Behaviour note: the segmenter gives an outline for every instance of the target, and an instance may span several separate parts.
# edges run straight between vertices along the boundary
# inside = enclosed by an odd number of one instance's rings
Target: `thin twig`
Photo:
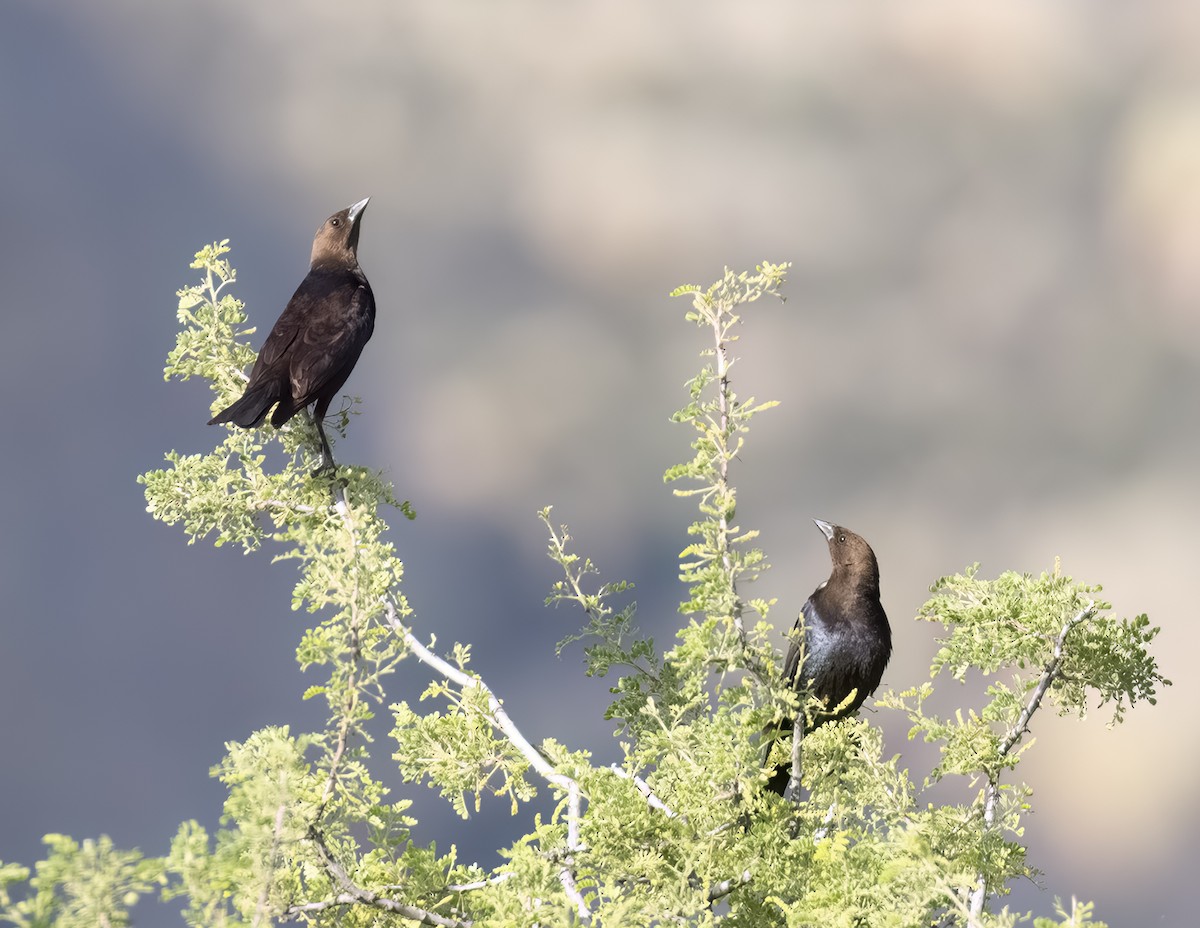
[[[572,591],[571,599],[579,604],[589,619],[598,624],[604,620],[604,614],[601,610],[590,605],[588,596],[584,592],[578,577],[584,572],[574,573],[566,567],[567,563],[567,556],[566,547],[568,539],[564,529],[564,535],[560,536],[547,516],[545,522],[548,527],[557,562],[564,567],[564,573]]]
[[[1061,666],[1065,642],[1069,633],[1078,625],[1096,614],[1095,601],[1090,601],[1076,615],[1065,623],[1055,642],[1051,658],[1044,669],[1035,688],[1017,720],[1000,743],[997,756],[1000,760],[1010,754],[1027,732],[1030,721],[1052,684],[1061,674]],[[989,772],[984,790],[984,803],[983,820],[985,833],[994,828],[1000,793],[998,770],[994,773]],[[988,893],[986,874],[981,871],[977,877],[977,884],[971,894],[969,912],[972,922],[977,921],[982,914]]]
[[[790,757],[790,775],[785,791],[785,798],[794,803],[798,803],[800,798],[800,786],[802,774],[802,744],[805,732],[805,722],[804,707],[802,703],[798,708],[793,725],[793,734]]]
[[[611,764],[609,768],[614,774],[621,778],[630,780],[645,799],[649,806],[662,812],[669,818],[676,818],[677,814],[664,803],[652,790],[647,782],[639,776],[629,773],[622,768],[615,764]]]
[[[748,869],[743,871],[739,877],[726,879],[710,887],[708,894],[708,902],[714,902],[752,881],[752,872]]]
[[[728,487],[728,466],[730,457],[726,443],[729,420],[729,370],[731,363],[728,359],[724,332],[721,323],[721,311],[715,311],[712,320],[716,352],[716,371],[718,382],[718,396],[720,448],[718,454],[718,464],[720,495],[725,497]],[[733,598],[731,606],[732,618],[744,654],[747,640],[742,617],[742,602],[737,593],[735,573],[729,539],[730,529],[725,506],[722,506],[719,522],[718,543],[724,571],[728,577]]]
[[[819,842],[824,840],[828,833],[828,829],[834,820],[837,811],[837,807],[836,803],[832,803],[828,808],[821,826],[814,830],[813,835],[814,842]]]
[[[320,911],[339,906],[361,904],[396,914],[419,923],[437,928],[470,928],[472,921],[449,918],[389,897],[382,896],[357,885],[333,855],[320,832],[315,828],[310,828],[308,835],[321,857],[326,869],[341,887],[343,891],[333,899],[319,902],[300,903],[289,907],[283,914],[287,916]]]
[[[1019,741],[1027,731],[1032,715],[1037,711],[1044,696],[1052,684],[1061,674],[1061,664],[1066,639],[1069,633],[1078,625],[1094,616],[1096,612],[1095,601],[1090,601],[1082,610],[1065,624],[1056,640],[1051,659],[1022,713],[1008,735],[1001,743],[999,750],[1000,757],[1006,756]]]
[[[515,872],[507,871],[491,877],[469,883],[457,884],[449,884],[445,887],[445,891],[462,893],[475,891],[487,888],[491,886],[498,885],[516,876]]]
[[[569,537],[564,530],[564,534],[560,536],[547,516],[543,520],[548,528],[554,552],[551,556],[562,568],[571,592],[554,597],[558,599],[577,603],[591,622],[597,626],[603,626],[606,617],[602,608],[590,604],[591,598],[582,589],[581,578],[585,570],[581,567],[572,572],[566,547]],[[635,660],[621,661],[657,684],[661,681],[659,676],[649,667]]]
[[[297,504],[289,503],[276,499],[267,499],[252,503],[251,508],[261,511],[263,510],[278,511],[289,513],[294,513],[311,514],[316,511],[315,507],[303,504]]]

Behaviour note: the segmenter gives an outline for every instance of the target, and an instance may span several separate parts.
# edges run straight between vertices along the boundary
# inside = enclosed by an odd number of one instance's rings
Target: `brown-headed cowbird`
[[[819,520],[813,520],[827,539],[832,563],[832,574],[807,598],[794,630],[794,638],[784,661],[784,676],[793,687],[822,699],[830,711],[806,719],[806,729],[854,714],[878,686],[892,649],[890,627],[880,599],[878,563],[871,548],[862,537],[842,527]],[[767,786],[783,796],[790,778],[790,764],[777,765]],[[803,628],[804,661],[799,668],[801,624]]]
[[[310,270],[289,301],[260,350],[242,397],[213,417],[208,424],[231,422],[246,429],[261,425],[273,405],[271,424],[278,428],[304,408],[314,403],[313,416],[322,446],[322,470],[336,466],[322,424],[328,407],[348,378],[373,331],[376,310],[372,289],[359,265],[357,252],[362,214],[369,201],[368,197],[330,216],[316,232],[312,248]]]

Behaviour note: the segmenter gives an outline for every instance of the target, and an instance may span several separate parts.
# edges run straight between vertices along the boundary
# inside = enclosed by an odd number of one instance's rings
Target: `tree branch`
[[[713,885],[708,892],[708,902],[714,902],[752,881],[752,872],[747,868],[739,877],[730,878]]]
[[[615,764],[611,764],[609,768],[614,774],[621,778],[630,780],[646,800],[649,806],[663,812],[669,818],[676,818],[677,814],[664,803],[652,790],[647,782],[639,776],[629,773]]]
[[[361,654],[360,647],[360,614],[358,608],[359,576],[357,568],[354,574],[354,586],[351,597],[350,608],[351,613],[348,631],[352,657],[350,670],[346,685],[347,694],[338,728],[337,742],[330,763],[329,772],[315,816],[314,821],[319,823],[337,785],[341,764],[348,746],[351,733],[353,713],[358,701],[358,677]],[[358,550],[357,529],[351,516],[346,490],[342,486],[339,500],[335,492],[335,508],[349,534],[352,548]]]
[[[507,714],[500,701],[482,679],[466,672],[444,660],[419,641],[411,630],[401,622],[395,604],[389,596],[382,601],[388,624],[420,660],[463,689],[475,689],[484,695],[488,704],[489,722],[509,740],[542,778],[568,795],[567,825],[568,829],[567,853],[559,878],[581,921],[588,923],[592,914],[575,880],[573,854],[582,848],[579,839],[579,824],[581,816],[581,792],[577,781],[557,771],[523,734]],[[358,578],[356,574],[351,606],[350,633],[354,664],[348,684],[350,694],[344,709],[326,783],[316,817],[318,822],[332,796],[353,727],[352,716],[357,700],[357,673],[359,654],[359,615],[357,607]],[[346,902],[313,903],[317,905],[342,905],[357,901],[398,912],[393,906],[402,904],[354,885],[333,858],[314,826],[311,831],[329,870],[352,898]],[[334,490],[334,508],[349,532],[352,546],[357,547],[358,539],[345,486]],[[451,920],[444,922],[423,922],[427,924],[470,924]],[[443,918],[430,913],[423,913],[433,918]],[[423,910],[407,907],[418,914]]]
[[[295,904],[283,912],[285,916],[323,911],[332,908],[357,904],[367,905],[436,928],[471,928],[473,921],[449,918],[389,897],[381,896],[354,883],[332,853],[320,832],[314,827],[310,827],[308,837],[316,848],[326,869],[343,891],[331,900]]]
[[[568,797],[568,838],[567,845],[570,856],[565,859],[564,864],[559,873],[559,878],[567,895],[575,906],[577,914],[582,923],[589,924],[591,920],[591,913],[586,901],[579,889],[574,872],[574,853],[580,849],[579,825],[581,814],[581,801],[580,790],[577,782],[571,779]]]
[[[577,781],[559,772],[527,739],[505,711],[500,700],[480,677],[466,672],[443,659],[423,644],[408,627],[401,622],[395,606],[389,596],[383,601],[388,623],[420,660],[463,689],[475,689],[484,695],[488,704],[489,722],[506,737],[545,781],[566,793],[568,798],[568,856],[559,878],[580,919],[586,922],[590,920],[590,910],[575,881],[571,853],[579,850],[579,823],[581,816],[581,792]]]
[[[555,601],[568,601],[578,604],[594,627],[602,630],[611,611],[602,605],[603,589],[593,598],[582,589],[581,577],[589,571],[590,562],[585,561],[583,565],[573,570],[572,556],[567,553],[567,543],[570,539],[564,525],[561,536],[549,518],[550,507],[539,514],[550,535],[552,552],[550,556],[563,570],[569,589],[565,594],[556,592],[551,596]],[[659,676],[649,667],[633,659],[620,662],[644,675],[656,684],[660,683]],[[572,636],[568,641],[578,640],[583,636]]]
[[[1006,758],[1019,743],[1028,730],[1028,726],[1048,690],[1061,674],[1061,664],[1067,635],[1078,625],[1094,616],[1097,610],[1094,600],[1089,602],[1076,615],[1065,623],[1055,642],[1052,655],[1020,715],[1000,743],[998,750],[998,759]],[[1000,796],[999,767],[993,771],[988,771],[984,794],[983,822],[985,833],[995,827],[996,814]],[[971,921],[975,923],[982,914],[988,894],[986,874],[981,871],[977,877],[977,883],[970,897],[969,913]]]
[[[722,313],[718,311],[712,317],[716,357],[716,373],[718,382],[719,434],[718,464],[719,478],[717,495],[722,502],[719,524],[718,545],[724,570],[729,579],[732,600],[731,609],[733,622],[744,654],[747,642],[742,616],[743,609],[741,599],[737,592],[735,572],[729,538],[730,530],[724,501],[728,494],[728,480],[729,450],[727,446],[730,410],[730,393],[729,370],[731,363],[727,355],[726,332],[722,324]]]
[[[487,888],[491,886],[498,885],[514,877],[516,874],[510,871],[505,871],[493,877],[468,883],[460,884],[449,884],[445,887],[445,891],[463,893],[475,891]]]
[[[800,785],[802,773],[802,743],[805,731],[805,709],[803,703],[798,706],[793,725],[793,734],[790,757],[790,775],[784,794],[786,799],[794,803],[798,803],[800,798]]]
[[[575,881],[571,852],[579,851],[580,790],[577,781],[558,772],[524,736],[506,713],[500,701],[480,678],[464,672],[426,648],[400,620],[394,603],[389,596],[383,601],[388,623],[419,659],[464,689],[474,688],[486,695],[491,724],[507,738],[546,781],[565,791],[568,797],[568,855],[558,877],[582,922],[590,922],[590,910]],[[446,918],[377,894],[353,883],[335,859],[314,824],[310,829],[310,837],[316,845],[328,870],[345,891],[333,900],[306,903],[291,907],[289,913],[311,912],[339,906],[360,903],[393,912],[429,925],[464,926],[472,923]],[[350,606],[351,612],[349,631],[353,663],[347,683],[348,695],[342,711],[336,743],[315,821],[319,822],[336,788],[340,770],[353,730],[353,713],[358,701],[358,672],[361,616],[357,607],[358,576],[356,571]],[[334,508],[348,531],[352,547],[358,548],[358,537],[345,487],[334,490]],[[504,881],[497,879],[479,884],[477,888]]]
[[[402,638],[418,659],[464,689],[474,689],[484,694],[488,704],[491,724],[511,742],[543,779],[568,793],[575,780],[558,772],[526,738],[504,710],[501,702],[486,683],[479,677],[464,671],[445,660],[425,646],[408,627],[401,622],[395,606],[390,598],[385,598],[384,603],[388,624]]]
[[[1083,609],[1065,624],[1055,642],[1051,660],[1047,665],[1027,704],[1013,727],[1000,746],[999,753],[1001,757],[1007,756],[1027,731],[1032,715],[1037,711],[1044,696],[1052,684],[1061,674],[1061,666],[1063,653],[1067,636],[1076,626],[1093,617],[1097,612],[1094,600],[1089,602]]]

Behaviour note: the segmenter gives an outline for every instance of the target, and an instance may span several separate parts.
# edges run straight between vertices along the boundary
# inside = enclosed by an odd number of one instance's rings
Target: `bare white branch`
[[[251,508],[262,511],[264,510],[279,511],[290,513],[296,513],[311,514],[316,511],[314,507],[305,504],[291,503],[276,499],[265,499],[267,500],[256,501],[251,504]]]
[[[579,824],[581,816],[581,792],[577,781],[559,772],[528,740],[508,715],[499,699],[481,678],[467,672],[443,659],[422,643],[400,619],[394,603],[385,597],[384,604],[388,623],[420,660],[464,690],[473,689],[483,694],[487,702],[490,723],[507,738],[545,781],[568,794],[568,857],[559,874],[559,879],[577,911],[578,917],[586,923],[590,920],[590,910],[576,883],[570,853],[579,850]]]
[[[646,781],[639,776],[629,773],[615,763],[608,768],[620,778],[630,780],[645,799],[649,806],[662,812],[669,818],[674,818],[678,815],[664,803],[652,790]]]
[[[571,865],[566,865],[559,871],[559,879],[562,884],[567,895],[571,900],[576,909],[576,913],[580,921],[585,924],[590,924],[591,918],[591,913],[586,901],[579,889]]]
[[[814,830],[813,835],[814,842],[819,842],[824,840],[827,836],[829,827],[833,822],[837,813],[837,806],[835,802],[828,807],[821,826]]]
[[[487,702],[490,723],[509,740],[536,771],[551,785],[565,792],[568,798],[568,847],[559,878],[581,921],[590,922],[591,913],[575,879],[571,854],[580,849],[581,792],[577,781],[559,772],[528,740],[508,715],[499,699],[481,678],[449,663],[423,644],[400,619],[395,604],[389,596],[383,602],[387,623],[421,661],[464,690],[473,689],[483,694]],[[445,918],[382,896],[354,884],[333,857],[323,839],[314,827],[309,832],[328,870],[345,891],[335,900],[304,905],[328,907],[359,902],[416,919],[424,924],[453,926],[466,925],[471,923]],[[357,677],[360,619],[356,606],[358,589],[356,575],[351,607],[351,647],[355,655],[355,669],[349,681],[349,697],[344,709],[317,818],[321,815],[333,795],[353,727],[352,718],[358,694]],[[334,490],[334,508],[349,532],[351,544],[357,548],[358,536],[346,489]],[[481,884],[477,888],[503,881],[498,878]],[[317,911],[321,909],[307,908],[294,911]]]
[[[585,924],[590,923],[591,913],[586,901],[578,887],[573,870],[574,861],[569,855],[558,875],[567,895],[575,906],[578,917]],[[581,815],[581,796],[578,783],[571,779],[568,794],[568,831],[567,848],[570,855],[581,849],[579,826]]]
[[[465,690],[475,689],[484,695],[489,707],[490,723],[512,743],[538,774],[549,783],[561,789],[569,795],[572,786],[578,787],[574,780],[558,772],[526,738],[504,710],[501,702],[486,683],[479,677],[464,671],[440,657],[421,642],[410,629],[401,622],[394,604],[389,597],[384,602],[388,624],[405,642],[417,658]]]
[[[516,874],[512,872],[504,872],[492,877],[470,883],[454,884],[448,884],[444,889],[449,892],[457,892],[462,893],[476,891],[500,884],[514,877]]]
[[[751,882],[752,880],[752,872],[748,869],[743,871],[741,875],[735,878],[730,878],[713,885],[709,890],[708,895],[709,902],[714,902],[723,897],[729,894],[738,888]]]

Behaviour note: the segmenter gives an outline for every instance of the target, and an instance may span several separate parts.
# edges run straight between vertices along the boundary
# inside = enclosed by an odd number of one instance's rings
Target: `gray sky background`
[[[9,409],[0,482],[0,859],[33,862],[43,833],[100,834],[159,855],[183,819],[216,826],[223,794],[207,773],[230,741],[266,724],[320,725],[291,656],[305,617],[289,611],[293,567],[186,540],[148,517],[135,478],[170,450],[201,452],[216,442],[202,385],[163,383],[160,370],[175,333],[175,290],[193,280],[187,263],[203,243],[231,238],[241,297],[262,337],[305,272],[312,232],[330,212],[370,194],[359,253],[380,305],[376,334],[347,388],[365,400],[338,457],[386,470],[420,516],[393,529],[420,629],[475,644],[476,664],[531,738],[553,737],[615,760],[603,682],[582,678],[578,648],[556,660],[553,647],[579,616],[541,606],[554,574],[534,512],[549,503],[609,578],[637,582],[642,625],[668,642],[680,593],[675,566],[693,510],[661,484],[662,469],[688,456],[688,433],[668,423],[705,342],[666,292],[765,260],[794,262],[786,303],[752,307],[734,386],[783,405],[758,421],[737,473],[742,524],[758,527],[773,566],[754,594],[778,597],[782,627],[829,568],[813,515],[851,526],[875,546],[897,647],[884,684],[900,690],[923,679],[934,650],[932,630],[911,620],[933,579],[979,560],[983,571],[1063,569],[1104,586],[1119,615],[1147,612],[1163,629],[1157,654],[1174,687],[1112,731],[1102,710],[1083,722],[1040,717],[1024,775],[1036,792],[1027,837],[1050,892],[1020,885],[1012,904],[1050,914],[1053,893],[1091,898],[1112,924],[1185,924],[1200,830],[1194,589],[1200,431],[1200,19],[1188,4],[694,4],[287,3],[20,0],[6,6],[0,31],[0,387]],[[430,791],[394,784],[417,801],[418,833],[490,865],[490,851],[523,826],[494,802],[479,820],[457,822]],[[923,777],[930,754],[906,741],[904,719],[879,711],[889,747]],[[423,667],[404,664],[390,696],[413,699],[428,681]],[[139,926],[177,924],[169,908],[140,906]]]

